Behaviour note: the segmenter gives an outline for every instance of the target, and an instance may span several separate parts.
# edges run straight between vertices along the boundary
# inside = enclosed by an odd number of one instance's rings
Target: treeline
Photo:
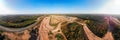
[[[106,33],[108,28],[108,25],[105,21],[101,22],[94,21],[90,20],[88,20],[87,24],[89,29],[95,34],[100,37],[102,38]],[[112,24],[113,30],[111,31],[113,36],[115,40],[120,40],[120,28],[117,27],[120,27],[120,26],[118,26],[114,24],[113,26]]]
[[[23,15],[16,15],[14,16],[4,16],[0,18],[0,25],[3,26],[13,28],[19,28],[27,26],[36,22],[34,21],[36,20],[38,16],[34,16],[28,15],[30,16],[26,15],[21,16]]]
[[[96,35],[102,38],[103,36],[104,38],[104,36],[107,32],[107,24],[104,22],[100,22],[88,20],[86,23],[89,29]]]
[[[25,15],[21,16],[23,15],[16,15],[12,16],[5,16],[1,17],[0,21],[1,20],[7,22],[18,23],[25,22],[23,21],[30,20],[34,20],[38,17],[36,16]]]

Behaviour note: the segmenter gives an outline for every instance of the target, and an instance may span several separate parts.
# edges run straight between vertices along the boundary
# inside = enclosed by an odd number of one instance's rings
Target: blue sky
[[[120,2],[119,0],[0,0],[0,12],[1,14],[5,14],[7,11],[7,14],[10,14],[21,13],[19,14],[24,13],[75,13],[88,12],[92,12],[92,11],[96,12],[100,10],[100,13],[102,10],[103,14],[104,12],[108,11],[107,12],[115,11],[115,12],[119,10]],[[103,10],[104,10],[103,12],[102,9]],[[114,9],[116,10],[113,10]]]
[[[6,0],[6,4],[10,7],[8,8],[12,8],[14,10],[21,11],[19,12],[28,11],[32,12],[33,10],[33,12],[40,11],[40,12],[43,11],[49,11],[50,10],[51,11],[52,10],[54,14],[54,11],[59,10],[69,11],[70,9],[70,11],[81,10],[89,10],[100,9],[98,8],[106,2],[105,0]]]

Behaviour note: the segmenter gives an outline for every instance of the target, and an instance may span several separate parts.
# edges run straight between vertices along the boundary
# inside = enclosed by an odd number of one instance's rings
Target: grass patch
[[[56,34],[56,36],[54,36],[58,39],[56,40],[64,40],[64,37],[60,34]]]
[[[26,15],[21,16],[23,15],[17,15],[19,16],[15,15],[13,16],[4,16],[0,18],[0,25],[3,26],[13,28],[20,28],[25,27],[32,24],[36,22],[35,20],[36,20],[38,16],[34,16],[28,15],[30,16]]]

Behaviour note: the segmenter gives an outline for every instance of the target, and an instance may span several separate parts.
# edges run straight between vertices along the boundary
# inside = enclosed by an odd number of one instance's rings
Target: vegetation
[[[107,32],[107,25],[108,27],[107,22],[106,24],[104,20],[103,22],[104,19],[100,16],[95,16],[87,15],[85,16],[84,14],[83,16],[79,16],[79,18],[86,20],[88,21],[86,23],[88,27],[93,33],[102,38]],[[120,40],[120,27],[119,29],[120,26],[114,25],[113,24],[114,30],[112,30],[112,34],[115,40]],[[120,21],[120,18],[119,17],[115,17],[118,18]],[[118,27],[115,27],[116,26]]]
[[[105,21],[104,22],[104,17],[100,15],[81,15],[77,17],[84,20],[87,20],[86,25],[87,23],[88,28],[96,35],[102,38],[107,32],[107,25]]]
[[[93,21],[89,20],[88,24],[87,22],[89,29],[90,27],[90,31],[91,29],[93,33],[100,37],[102,37],[106,34],[107,30],[107,24],[103,22],[105,21],[102,22],[104,23],[100,23]],[[120,40],[120,28],[117,27],[120,27],[120,26],[114,25],[112,25],[112,26],[114,30],[112,30],[112,33],[114,34],[112,34],[115,40]],[[101,27],[100,28],[100,26],[101,26]]]
[[[84,32],[82,25],[80,25],[74,22],[75,23],[70,23],[67,25],[65,26],[67,27],[62,27],[62,31],[65,35],[68,40],[88,40],[85,38],[87,38]]]
[[[34,21],[36,20],[38,16],[25,15],[14,15],[12,16],[4,16],[0,18],[0,25],[2,26],[14,28],[19,28],[27,26],[36,22]]]
[[[119,29],[120,26],[116,25],[114,25],[114,30],[112,31],[114,39],[116,40],[120,40],[120,27]],[[120,20],[120,17],[115,17],[119,19],[117,20]]]
[[[56,34],[56,36],[54,36],[58,39],[56,40],[64,40],[64,37],[60,34]]]
[[[107,24],[105,22],[101,23],[94,21],[88,20],[87,25],[88,27],[93,33],[102,38],[107,32]]]
[[[120,40],[120,29],[119,28],[115,28],[113,32],[113,36],[115,40]]]

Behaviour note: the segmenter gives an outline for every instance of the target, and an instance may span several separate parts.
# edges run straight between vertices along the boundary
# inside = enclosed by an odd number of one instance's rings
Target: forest
[[[4,16],[0,17],[0,25],[3,26],[13,28],[19,28],[27,26],[36,22],[34,21],[36,20],[38,16],[36,15],[7,15],[9,16]]]

